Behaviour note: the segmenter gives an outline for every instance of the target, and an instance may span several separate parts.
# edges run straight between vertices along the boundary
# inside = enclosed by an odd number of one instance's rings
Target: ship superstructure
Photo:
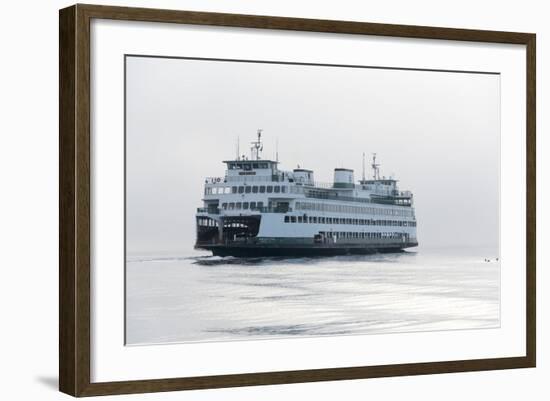
[[[256,141],[252,142],[250,158],[239,156],[232,160],[223,161],[227,167],[225,177],[210,177],[205,179],[203,205],[196,213],[197,231],[196,248],[212,251],[214,255],[227,256],[281,256],[330,255],[401,251],[405,248],[417,246],[416,225],[412,192],[399,190],[395,179],[380,177],[379,165],[374,154],[371,166],[373,170],[372,178],[366,180],[364,154],[362,179],[356,182],[353,169],[334,168],[334,183],[319,183],[314,180],[314,171],[302,167],[290,171],[279,170],[279,161],[262,159],[262,131],[258,130]]]

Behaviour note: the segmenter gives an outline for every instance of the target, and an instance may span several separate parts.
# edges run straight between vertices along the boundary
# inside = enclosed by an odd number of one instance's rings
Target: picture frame
[[[59,390],[73,396],[87,396],[231,387],[339,380],[536,367],[536,182],[536,34],[522,33],[325,20],[120,7],[78,4],[61,10],[59,16],[59,153],[59,228]],[[206,375],[113,381],[93,381],[91,371],[93,362],[92,303],[93,292],[91,220],[93,211],[91,178],[94,173],[91,158],[92,128],[92,99],[91,25],[94,20],[125,21],[148,23],[181,24],[194,26],[283,31],[289,35],[306,32],[312,35],[332,34],[389,38],[423,39],[445,41],[525,46],[525,157],[525,244],[517,244],[526,254],[523,274],[525,278],[525,325],[522,329],[525,340],[525,354],[520,356],[512,356],[375,365],[326,367],[314,369],[248,372],[218,375]]]

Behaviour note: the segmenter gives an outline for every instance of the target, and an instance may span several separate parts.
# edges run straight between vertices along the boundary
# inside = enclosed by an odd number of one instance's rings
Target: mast
[[[373,153],[373,160],[371,166],[373,169],[373,179],[375,180],[379,180],[379,168],[380,164],[377,164],[376,161],[376,153]]]
[[[364,183],[365,179],[365,152],[363,152],[362,157],[362,180]]]
[[[251,151],[251,159],[254,160],[260,160],[260,153],[263,149],[263,145],[261,141],[261,135],[263,130],[258,128],[257,133],[257,141],[254,141],[250,143],[252,144]]]

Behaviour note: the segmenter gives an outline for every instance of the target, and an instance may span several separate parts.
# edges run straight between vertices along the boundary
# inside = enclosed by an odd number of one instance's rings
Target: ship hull
[[[242,244],[211,244],[197,245],[196,248],[211,251],[214,256],[255,257],[303,257],[347,255],[361,255],[377,253],[392,253],[403,252],[404,249],[417,246],[417,243],[390,243],[386,244],[342,244],[338,245],[334,244],[329,245],[325,244],[310,244],[312,245],[300,244],[293,245],[287,244],[276,245]]]

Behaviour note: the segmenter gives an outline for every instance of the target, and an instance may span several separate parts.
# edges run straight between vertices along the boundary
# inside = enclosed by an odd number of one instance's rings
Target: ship
[[[196,212],[196,239],[195,248],[212,252],[216,256],[254,257],[273,256],[289,257],[342,255],[399,252],[418,245],[416,230],[417,225],[412,191],[400,191],[394,178],[380,177],[380,165],[373,153],[371,166],[373,171],[372,177],[365,178],[365,152],[362,161],[362,179],[355,182],[353,169],[335,167],[333,183],[315,182],[313,170],[298,167],[290,171],[279,169],[278,150],[273,160],[262,159],[262,130],[258,130],[256,140],[251,142],[250,157],[239,154],[238,144],[236,158],[224,161],[226,169],[224,177],[206,177],[204,183],[203,205]]]

